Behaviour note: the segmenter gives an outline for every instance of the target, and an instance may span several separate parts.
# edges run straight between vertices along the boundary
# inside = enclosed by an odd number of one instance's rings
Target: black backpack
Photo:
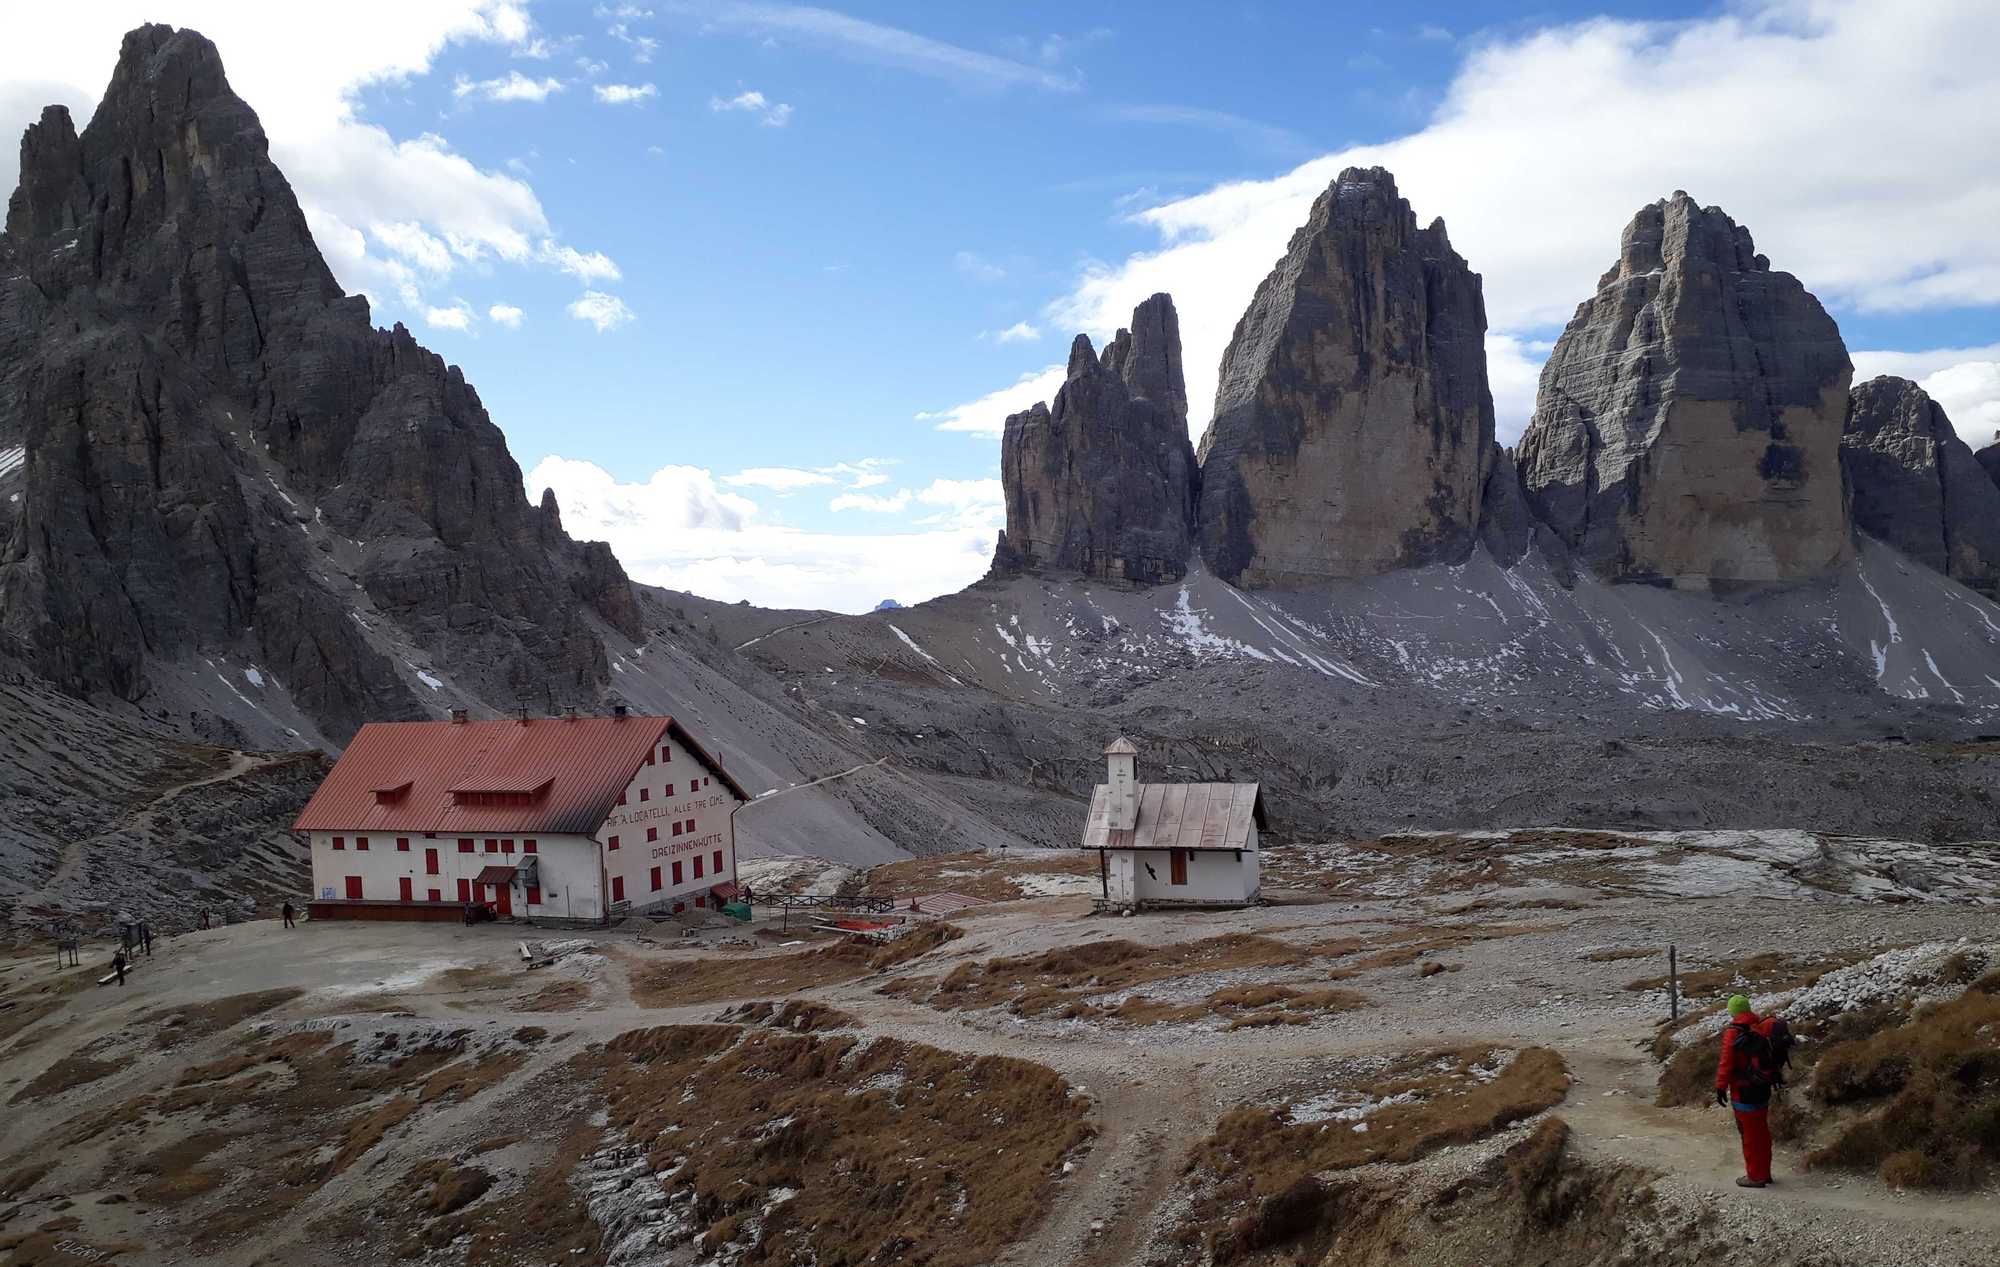
[[[1795,1041],[1786,1020],[1774,1017],[1763,1022],[1760,1027],[1734,1022],[1729,1026],[1741,1076],[1746,1084],[1765,1087],[1782,1086]]]

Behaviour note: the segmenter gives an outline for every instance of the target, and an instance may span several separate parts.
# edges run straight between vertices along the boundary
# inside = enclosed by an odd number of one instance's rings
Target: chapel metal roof
[[[671,716],[624,716],[454,722],[442,721],[370,723],[362,726],[292,826],[295,831],[420,832],[439,834],[594,834],[650,753],[668,736],[740,800],[752,798]]]
[[[1259,784],[1200,783],[1190,784],[1137,784],[1138,810],[1134,829],[1109,828],[1110,788],[1102,783],[1095,788],[1081,843],[1082,849],[1156,849],[1235,850],[1247,847],[1252,822],[1261,830],[1267,825]]]

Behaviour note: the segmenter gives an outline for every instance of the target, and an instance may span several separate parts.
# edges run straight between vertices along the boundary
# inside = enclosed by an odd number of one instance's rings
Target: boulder
[[[1188,431],[1177,314],[1168,295],[1158,293],[1135,309],[1131,329],[1119,330],[1100,358],[1086,335],[1078,334],[1072,345],[1066,380],[1049,406],[1041,403],[1006,420],[1002,446],[1002,479],[1008,520],[995,554],[995,573],[1024,571],[1080,575],[1135,587],[1170,582],[1183,577],[1191,550],[1196,473]]]
[[[1835,322],[1792,275],[1772,270],[1744,227],[1679,192],[1640,211],[1624,231],[1619,258],[1569,322],[1542,373],[1536,411],[1516,452],[1530,506],[1586,567],[1607,578],[1705,588],[1712,584],[1789,582],[1826,573],[1852,557],[1839,455],[1851,366]]]
[[[1852,513],[1855,526],[1928,566],[1991,596],[2000,584],[2000,489],[1957,433],[1942,408],[1915,382],[1885,375],[1858,385],[1852,389],[1841,455],[1852,491]]]
[[[1494,412],[1486,375],[1481,279],[1451,247],[1441,219],[1422,229],[1387,170],[1347,169],[1321,196],[1239,321],[1222,361],[1214,416],[1200,445],[1202,491],[1199,532],[1203,558],[1215,574],[1246,587],[1306,587],[1334,578],[1368,576],[1404,567],[1463,560],[1474,547],[1494,443]]]

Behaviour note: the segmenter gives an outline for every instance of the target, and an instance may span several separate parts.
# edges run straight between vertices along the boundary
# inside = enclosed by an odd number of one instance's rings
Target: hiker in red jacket
[[[1739,1131],[1746,1173],[1735,1182],[1745,1188],[1762,1188],[1770,1184],[1772,1147],[1768,1118],[1773,1089],[1781,1083],[1784,1057],[1769,1031],[1783,1021],[1765,1022],[1752,1011],[1748,999],[1739,993],[1727,1001],[1731,1019],[1724,1031],[1715,1084],[1718,1103],[1733,1110]]]

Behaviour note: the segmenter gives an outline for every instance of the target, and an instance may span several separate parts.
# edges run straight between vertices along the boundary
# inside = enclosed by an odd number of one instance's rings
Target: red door
[[[363,899],[362,877],[356,876],[346,876],[345,881],[346,896],[348,900],[359,900]]]
[[[441,900],[441,890],[433,888],[427,891],[428,895],[427,900],[432,903],[439,903]]]
[[[413,882],[410,876],[399,877],[399,900],[406,902],[413,902]]]
[[[457,880],[458,901],[462,903],[471,901],[471,887],[468,879],[462,877]]]
[[[500,916],[511,916],[511,886],[506,884],[495,884],[494,889],[496,910]]]
[[[1187,863],[1188,851],[1176,849],[1170,852],[1170,884],[1178,886],[1187,884]]]
[[[426,875],[439,875],[439,858],[438,849],[428,847],[425,851]]]

